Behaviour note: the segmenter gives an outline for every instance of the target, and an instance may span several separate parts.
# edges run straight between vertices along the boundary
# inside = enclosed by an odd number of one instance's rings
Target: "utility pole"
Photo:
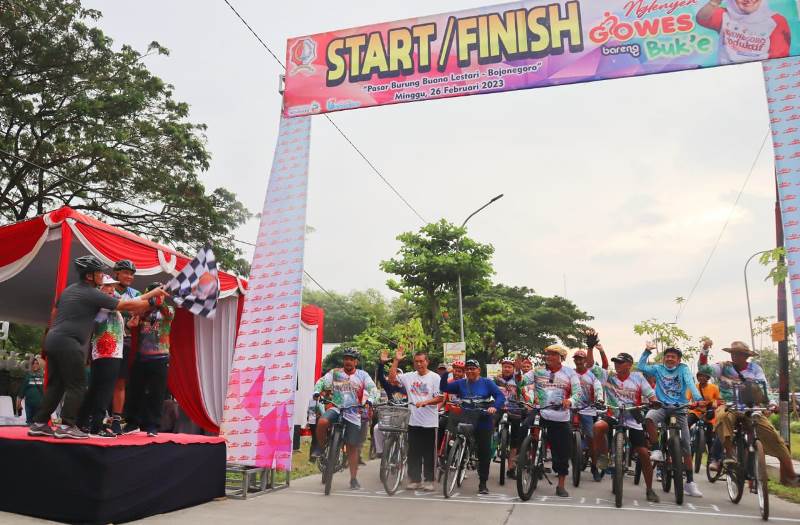
[[[778,323],[782,322],[784,331],[782,339],[778,343],[779,396],[780,433],[788,447],[790,443],[789,426],[789,370],[788,347],[788,324],[786,288],[786,281],[777,284],[777,319]],[[783,227],[778,189],[778,181],[776,172],[776,191],[775,212],[776,234],[776,244],[778,248],[784,248],[784,240]],[[777,264],[782,265],[786,263],[782,256]]]

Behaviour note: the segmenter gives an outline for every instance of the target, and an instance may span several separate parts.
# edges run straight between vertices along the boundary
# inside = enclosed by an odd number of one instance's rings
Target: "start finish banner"
[[[387,104],[542,87],[676,71],[800,55],[800,29],[797,0],[629,0],[583,0],[557,1],[533,0],[294,38],[288,41],[284,105],[284,116],[299,116]]]

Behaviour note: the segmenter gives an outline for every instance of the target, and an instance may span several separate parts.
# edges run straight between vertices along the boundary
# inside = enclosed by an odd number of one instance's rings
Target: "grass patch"
[[[793,503],[800,504],[800,488],[787,487],[770,478],[769,483],[769,489],[770,495],[774,495],[780,498]]]
[[[800,433],[790,433],[790,441],[791,439],[790,445],[791,455],[793,459],[800,461]]]
[[[302,437],[300,450],[293,452],[291,478],[292,480],[301,478],[320,473],[316,463],[309,461],[310,445],[310,437]],[[368,462],[370,443],[368,438],[362,447],[361,454],[363,460]]]

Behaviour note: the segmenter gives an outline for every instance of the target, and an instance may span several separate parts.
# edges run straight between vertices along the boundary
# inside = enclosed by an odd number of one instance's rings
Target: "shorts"
[[[593,438],[593,427],[597,416],[589,415],[579,414],[581,431],[585,437],[589,438]]]
[[[685,409],[681,411],[671,411],[676,417],[677,423],[681,430],[680,435],[682,449],[684,454],[691,454],[690,434],[689,431],[687,413]],[[647,412],[646,418],[657,424],[665,424],[667,416],[667,409],[663,408],[652,409]]]
[[[131,340],[131,336],[124,336],[123,341],[123,353],[121,365],[119,368],[117,379],[126,380],[129,378],[130,364]]]
[[[354,446],[360,446],[364,440],[364,434],[362,431],[361,425],[357,425],[345,419],[344,428],[344,442],[349,445]],[[339,419],[341,415],[339,411],[334,409],[329,409],[322,415],[322,419],[326,419],[332,425],[338,423]]]
[[[647,442],[645,432],[641,430],[628,427],[628,435],[630,444],[633,449],[645,447],[647,446]]]

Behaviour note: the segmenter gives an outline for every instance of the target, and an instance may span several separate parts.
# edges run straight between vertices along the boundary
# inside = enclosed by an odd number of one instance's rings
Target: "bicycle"
[[[472,402],[468,400],[463,400],[457,405],[461,410],[450,410],[448,417],[448,450],[447,457],[443,465],[443,494],[445,498],[450,498],[455,490],[456,486],[460,487],[466,475],[466,469],[476,469],[477,459],[473,456],[477,448],[474,436],[474,432],[480,418],[488,412],[483,408],[473,408],[465,405],[479,406],[480,405],[489,406],[489,402]]]
[[[410,411],[407,403],[388,403],[376,406],[380,429],[385,435],[383,453],[380,466],[380,479],[387,494],[392,496],[396,493],[405,475],[408,458],[408,425],[410,417]]]
[[[591,438],[585,435],[582,428],[580,411],[589,407],[585,406],[572,410],[571,420],[572,430],[570,442],[570,459],[572,475],[572,482],[574,487],[578,487],[580,483],[582,471],[591,463],[591,454],[588,446],[583,447],[585,443],[589,443]]]
[[[502,487],[505,483],[506,471],[506,465],[510,455],[510,445],[512,420],[523,416],[519,403],[515,400],[507,400],[507,408],[503,409],[503,412],[497,425],[497,429],[495,433],[495,442],[497,443],[494,461],[500,463],[500,468],[499,483]],[[508,405],[510,404],[517,405],[517,408],[513,408],[509,412]]]
[[[528,428],[527,434],[522,442],[517,459],[516,483],[518,496],[524,501],[529,500],[537,487],[539,479],[545,478],[551,485],[552,483],[546,476],[544,464],[545,448],[547,441],[547,428],[542,426],[541,419],[541,411],[548,409],[558,410],[564,407],[560,404],[555,404],[542,407],[528,403],[520,402],[531,411],[529,416],[525,423]]]
[[[344,448],[345,411],[358,411],[360,418],[360,413],[363,408],[361,405],[353,405],[345,407],[341,407],[332,401],[325,399],[320,399],[322,403],[329,404],[340,410],[340,416],[336,422],[331,425],[328,430],[326,445],[318,460],[318,467],[322,473],[322,481],[324,485],[324,494],[329,496],[331,489],[334,474],[343,470],[347,464],[346,454]]]
[[[741,413],[743,417],[737,417],[732,439],[734,444],[736,455],[736,463],[731,462],[724,465],[728,495],[731,502],[738,504],[742,498],[745,481],[749,482],[751,493],[757,494],[761,516],[764,521],[768,520],[769,514],[769,494],[765,455],[763,445],[758,438],[756,428],[752,420],[754,416],[761,417],[768,409],[763,408],[743,407],[737,405],[729,404],[725,406]],[[743,423],[746,418],[749,424]]]
[[[623,404],[619,407],[617,407],[618,413],[617,417],[608,416],[607,420],[612,438],[612,463],[614,472],[612,482],[612,492],[615,497],[615,506],[620,509],[622,505],[623,487],[623,481],[633,454],[631,450],[630,439],[628,433],[629,429],[625,423],[625,414],[629,414],[638,421],[641,417],[641,410],[647,408],[651,405],[631,405],[627,406]],[[637,462],[640,474],[641,472],[641,465]]]
[[[667,414],[666,420],[659,432],[659,447],[662,452],[664,460],[656,463],[661,463],[662,476],[661,481],[663,491],[669,493],[673,485],[676,504],[682,505],[684,497],[684,487],[683,478],[685,469],[681,441],[681,429],[677,421],[677,412],[684,410],[690,405],[682,404],[680,405],[661,405]]]
[[[714,416],[713,409],[707,409],[702,418],[697,420],[690,428],[690,440],[693,459],[694,472],[698,474],[702,467],[703,459],[705,453],[707,457],[706,466],[706,474],[709,482],[714,483],[719,476],[708,469],[711,459],[711,451],[714,433],[711,421]]]

